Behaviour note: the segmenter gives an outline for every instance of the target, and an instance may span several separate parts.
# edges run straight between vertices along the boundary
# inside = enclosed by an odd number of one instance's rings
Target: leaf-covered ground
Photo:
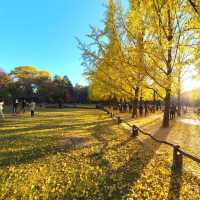
[[[131,138],[128,130],[123,124],[119,126],[108,117],[104,112],[97,110],[76,109],[52,110],[44,110],[31,119],[28,114],[15,117],[8,114],[5,121],[0,121],[0,199],[68,199],[96,199],[146,199],[153,200],[176,199],[190,200],[200,199],[200,176],[193,172],[198,172],[198,166],[187,167],[181,174],[177,175],[171,171],[172,150],[164,145],[160,145],[154,142],[149,138],[141,135],[136,138]],[[135,122],[147,130],[151,130],[153,134],[159,137],[175,140],[175,138],[185,146],[189,150],[193,153],[200,153],[197,147],[197,152],[195,152],[196,147],[191,145],[189,141],[193,144],[197,144],[200,140],[198,136],[193,142],[193,135],[188,133],[192,130],[188,125],[177,122],[171,129],[159,129],[159,123],[153,123],[159,121],[159,116],[152,116],[145,119],[140,119]],[[190,166],[191,161],[183,164]],[[183,134],[188,134],[185,140]],[[178,137],[174,134],[177,130]],[[195,127],[192,132],[196,131]]]

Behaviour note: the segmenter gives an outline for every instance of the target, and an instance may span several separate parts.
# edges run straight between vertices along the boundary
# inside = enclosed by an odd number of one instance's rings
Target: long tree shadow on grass
[[[107,167],[109,168],[111,167],[109,161],[105,159],[104,159],[103,155],[104,155],[109,143],[109,141],[113,140],[117,138],[117,136],[113,136],[111,126],[114,125],[114,122],[111,120],[107,121],[103,122],[105,123],[96,123],[96,125],[91,129],[89,130],[92,132],[92,136],[98,141],[99,141],[101,147],[100,147],[99,151],[89,156],[93,161],[102,167],[107,168]],[[109,136],[112,136],[110,139]]]
[[[150,138],[145,139],[142,143],[138,138],[135,138],[132,143],[133,147],[138,147],[135,149],[133,149],[133,153],[130,159],[124,164],[120,167],[118,169],[114,170],[108,167],[106,170],[106,176],[105,178],[107,187],[104,187],[105,183],[104,181],[100,187],[102,191],[101,192],[106,195],[103,197],[106,199],[122,199],[122,197],[128,193],[129,193],[131,185],[138,180],[141,176],[144,169],[152,159],[155,153],[159,148],[160,144],[155,142]],[[169,132],[169,129],[160,129],[153,135],[156,137],[162,138],[164,140],[167,136]],[[116,187],[118,188],[110,197],[109,192],[108,190],[106,189],[111,187]],[[106,153],[105,149],[99,157],[100,158],[98,159],[103,158],[103,164],[105,161],[104,154]],[[123,143],[126,144],[125,140]],[[107,166],[111,166],[109,165],[107,164]],[[108,160],[107,163],[109,162]]]
[[[67,139],[71,142],[66,143],[63,145],[57,145],[53,144],[53,141],[62,139],[63,138],[55,137],[51,137],[51,139],[52,145],[41,146],[35,147],[29,149],[21,150],[15,152],[9,151],[4,152],[0,152],[0,167],[6,167],[11,165],[15,165],[15,166],[23,164],[29,164],[41,158],[45,157],[49,155],[52,155],[63,152],[66,153],[70,153],[71,150],[74,150],[74,148],[81,148],[85,147],[80,145],[86,142],[88,138],[78,137],[73,137],[75,138],[70,137]],[[88,148],[91,146],[85,146]],[[35,142],[37,143],[37,139]],[[74,158],[72,157],[68,156],[71,158]],[[47,136],[46,139],[48,138]],[[95,143],[94,146],[96,145]]]
[[[129,136],[129,131],[127,129],[123,129],[123,133],[124,131],[126,133],[128,137],[124,140],[120,139],[122,138],[116,138],[118,137],[117,134],[110,134],[114,131],[111,128],[111,126],[115,125],[115,122],[111,121],[108,121],[104,123],[97,123],[96,126],[93,127],[91,131],[92,131],[92,136],[99,141],[102,145],[101,149],[100,150],[99,154],[103,154],[102,155],[106,153],[106,151],[119,148],[127,144],[134,139],[133,137]],[[118,139],[121,141],[118,143],[108,147],[109,142],[115,140]],[[111,139],[104,139],[109,136],[114,135]]]
[[[23,115],[17,116],[10,116],[5,118],[7,119],[3,120],[0,119],[0,127],[3,128],[7,128],[15,126],[23,126],[25,122],[33,124],[39,124],[43,123],[44,124],[48,124],[50,120],[52,120],[58,124],[60,123],[61,119],[63,120],[61,121],[70,121],[74,122],[74,115],[76,119],[76,123],[79,122],[83,122],[82,117],[85,118],[85,111],[73,110],[73,114],[70,113],[70,116],[64,109],[63,113],[65,113],[64,115],[58,114],[54,114],[52,117],[51,115],[47,117],[46,115],[42,116],[43,117],[42,120],[36,116],[35,118],[31,118],[31,117],[25,115],[24,117]],[[45,113],[55,113],[55,111],[53,110],[51,111],[45,110]],[[78,118],[77,119],[77,114],[76,112],[80,113],[80,117]],[[89,116],[90,116],[94,113],[90,113]],[[58,112],[61,112],[59,109]],[[103,113],[104,112],[100,113],[103,114]],[[23,120],[26,119],[25,121]],[[1,129],[0,131],[1,133]],[[39,116],[40,118],[40,115]]]
[[[35,125],[33,124],[32,126],[23,128],[19,128],[13,129],[13,128],[5,130],[2,130],[1,134],[0,135],[3,139],[11,139],[16,137],[20,138],[20,136],[25,135],[30,132],[35,133],[36,133],[39,131],[48,131],[54,129],[61,129],[64,131],[79,130],[87,128],[87,126],[91,126],[95,124],[94,122],[77,122],[73,124],[43,124]],[[18,133],[20,134],[15,136],[15,134],[18,134]],[[102,122],[101,120],[100,123]]]
[[[79,144],[87,142],[87,138],[82,138],[84,137],[78,138],[77,135],[74,139],[71,137],[65,137],[61,136],[61,133],[55,134],[53,130],[46,132],[38,134],[38,130],[49,130],[49,128],[60,128],[64,131],[74,131],[84,129],[90,131],[91,127],[89,127],[96,124],[93,122],[86,123],[79,123],[71,125],[52,125],[45,127],[45,125],[32,127],[35,130],[29,134],[26,133],[18,135],[14,133],[10,135],[9,133],[4,135],[1,139],[0,146],[5,149],[5,150],[0,152],[0,167],[5,167],[11,165],[18,165],[27,163],[31,163],[38,159],[46,156],[50,154],[55,154],[59,152],[69,152],[75,148],[79,148]],[[65,144],[60,146],[57,142],[64,140],[68,140],[68,138],[71,142],[71,144]],[[105,122],[101,122],[102,126],[108,123],[106,120]],[[19,129],[19,132],[23,130],[25,131],[28,129]],[[10,149],[11,150],[6,150],[6,149]]]
[[[9,121],[4,121],[6,122],[2,123],[1,128],[4,128],[1,130],[0,128],[0,133],[9,133],[10,131],[14,131],[18,132],[25,131],[31,128],[41,129],[44,128],[63,128],[61,127],[65,125],[59,125],[60,122],[64,122],[67,121],[67,123],[74,123],[74,119],[69,119],[65,118],[61,120],[59,119],[61,118],[54,118],[52,122],[50,118],[45,119],[39,120],[39,119],[32,121],[24,121],[16,122],[11,120]],[[76,124],[78,123],[82,123],[84,122],[80,119],[76,119]],[[23,128],[18,128],[25,125],[23,124],[27,124],[26,123],[30,126]],[[70,125],[71,124],[67,125],[70,126]],[[15,129],[13,128],[14,126],[15,128]],[[3,129],[6,128],[6,130]],[[67,126],[66,124],[65,126]]]
[[[18,165],[28,163],[34,162],[33,161],[45,156],[51,153],[53,146],[54,142],[60,138],[58,137],[46,136],[44,137],[43,135],[43,142],[41,142],[40,138],[37,139],[32,137],[32,138],[33,139],[29,138],[29,142],[26,138],[20,137],[21,144],[15,145],[17,149],[16,151],[12,150],[2,151],[0,153],[0,167],[4,167],[12,165]],[[46,141],[47,142],[48,140],[48,145],[44,143],[46,139]],[[24,149],[20,149],[20,147],[21,145],[21,148],[25,148]],[[13,145],[11,144],[10,144],[11,146]]]
[[[170,200],[179,200],[180,198],[180,193],[182,185],[182,170],[181,172],[177,172],[173,170],[172,169],[171,176],[169,190],[167,199]]]

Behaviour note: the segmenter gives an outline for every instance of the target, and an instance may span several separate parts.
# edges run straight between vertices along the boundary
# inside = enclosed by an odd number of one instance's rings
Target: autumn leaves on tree
[[[91,27],[91,33],[87,35],[92,43],[86,44],[79,41],[79,46],[82,51],[83,63],[90,85],[91,96],[93,99],[104,100],[116,99],[119,102],[132,102],[133,106],[132,113],[133,117],[137,116],[137,106],[139,99],[151,99],[156,97],[163,100],[164,106],[163,127],[169,127],[169,115],[172,95],[178,98],[178,113],[180,113],[180,104],[181,84],[183,73],[185,67],[189,68],[198,54],[197,48],[198,44],[198,14],[193,5],[190,1],[174,0],[129,0],[129,10],[124,14],[120,1],[108,0],[104,29],[99,29],[95,27]]]
[[[62,77],[58,75],[53,76],[47,71],[41,70],[35,67],[31,66],[18,66],[12,70],[9,74],[0,69],[0,96],[4,97],[7,102],[11,101],[16,98],[31,100],[32,98],[36,99],[41,102],[52,103],[88,103],[88,86],[83,86],[76,84],[74,87],[66,75]]]

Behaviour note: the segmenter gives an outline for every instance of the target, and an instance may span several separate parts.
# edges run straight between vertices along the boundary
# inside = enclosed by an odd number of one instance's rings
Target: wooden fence
[[[184,156],[200,164],[200,158],[199,158],[188,153],[183,150],[179,145],[175,144],[162,140],[156,138],[152,135],[144,131],[138,127],[134,125],[132,125],[123,120],[121,117],[116,115],[112,112],[111,112],[107,109],[103,107],[102,106],[102,110],[103,110],[108,114],[109,114],[112,119],[116,120],[118,124],[122,123],[122,122],[129,126],[131,129],[131,135],[134,137],[138,136],[139,133],[141,133],[152,138],[152,139],[158,143],[167,145],[173,148],[173,154],[172,169],[177,172],[181,172],[181,171],[183,167],[183,156]]]

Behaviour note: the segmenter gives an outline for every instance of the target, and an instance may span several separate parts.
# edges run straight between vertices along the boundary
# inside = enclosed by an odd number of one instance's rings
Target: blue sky
[[[82,75],[84,69],[81,65],[81,57],[75,37],[78,37],[82,40],[87,41],[85,36],[89,30],[89,24],[97,25],[98,27],[102,27],[102,20],[104,19],[105,9],[103,5],[107,1],[103,0],[7,0],[1,1],[0,10],[0,25],[1,29],[0,34],[0,67],[8,72],[17,66],[30,65],[49,71],[53,74],[68,75],[74,84],[77,82],[81,84],[87,84]]]
[[[1,1],[0,10],[0,68],[3,68],[7,73],[16,66],[29,65],[35,66],[42,69],[50,71],[52,74],[67,75],[72,80],[73,84],[77,83],[85,85],[87,83],[82,74],[84,70],[81,64],[81,57],[75,37],[79,37],[82,41],[87,41],[86,35],[89,31],[89,25],[91,24],[100,27],[102,26],[105,13],[105,6],[106,0],[6,0]],[[184,80],[183,87],[185,90],[189,90],[198,86],[200,82],[190,79]],[[122,0],[123,4],[127,7],[127,0]]]

